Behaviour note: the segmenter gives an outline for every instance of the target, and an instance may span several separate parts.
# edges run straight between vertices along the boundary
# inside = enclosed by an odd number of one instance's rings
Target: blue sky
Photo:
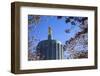
[[[43,40],[47,40],[48,38],[48,27],[51,27],[52,31],[52,39],[55,40],[60,41],[64,46],[66,42],[66,41],[70,40],[70,39],[75,37],[76,33],[80,32],[83,30],[78,26],[80,26],[80,22],[76,21],[75,24],[72,24],[71,21],[67,23],[66,22],[66,18],[70,17],[68,16],[62,16],[59,20],[57,17],[59,16],[50,16],[42,15],[40,16],[39,14],[40,19],[39,17],[39,21],[36,25],[34,22],[30,24],[28,24],[28,43],[31,43],[31,47],[30,47],[27,49],[32,51],[32,52],[36,51],[36,47],[39,42]],[[65,58],[69,57],[70,53],[68,51],[64,51],[64,58],[67,59]],[[28,15],[28,20],[35,16],[39,16],[37,15]],[[76,18],[81,18],[81,19],[84,17],[77,17],[69,16],[72,17],[75,19]],[[65,31],[65,30],[70,30],[67,34]],[[81,46],[80,50],[83,49],[85,49]],[[31,19],[34,20],[34,19],[35,18]]]
[[[40,20],[38,24],[35,24],[33,23],[28,26],[33,26],[30,28],[33,28],[31,32],[28,33],[29,38],[31,39],[32,36],[34,36],[41,41],[43,40],[47,40],[48,36],[48,27],[50,26],[52,30],[52,36],[54,40],[58,40],[59,41],[63,44],[65,44],[65,41],[69,40],[72,36],[73,38],[75,34],[80,31],[80,27],[79,29],[78,24],[76,25],[71,25],[71,23],[67,23],[66,25],[65,20],[65,19],[67,16],[64,17],[64,15],[61,19],[57,19],[57,16],[40,16]],[[70,32],[68,33],[65,32],[66,29],[70,29]],[[31,18],[31,15],[28,15],[28,18]]]

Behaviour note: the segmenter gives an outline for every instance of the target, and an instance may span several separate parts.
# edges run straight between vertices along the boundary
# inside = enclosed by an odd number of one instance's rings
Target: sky
[[[28,26],[32,26],[34,27],[30,27],[34,29],[32,31],[28,33],[29,38],[31,38],[34,34],[35,37],[41,41],[43,40],[47,40],[48,36],[48,27],[50,26],[52,30],[52,38],[53,40],[57,40],[61,42],[62,44],[66,44],[64,43],[72,37],[74,37],[75,34],[80,31],[80,29],[77,25],[79,24],[75,25],[70,24],[72,23],[67,23],[66,25],[65,18],[68,16],[64,16],[60,19],[57,19],[57,16],[42,16],[41,14],[39,23],[35,25],[34,23],[33,23]],[[66,29],[70,29],[70,32],[68,33],[65,32]],[[28,15],[28,19],[29,19],[33,16],[30,15]]]
[[[47,40],[48,38],[48,27],[51,27],[52,31],[52,40],[56,40],[61,42],[63,46],[64,44],[65,46],[66,41],[70,40],[70,39],[75,37],[76,33],[80,32],[81,31],[83,30],[79,27],[80,24],[78,22],[75,24],[74,25],[70,22],[66,23],[66,18],[70,17],[68,16],[62,16],[59,20],[57,17],[59,16],[52,16],[48,15],[50,16],[43,15],[39,15],[40,19],[39,17],[39,21],[36,25],[34,22],[30,24],[28,24],[28,37],[29,41],[28,39],[29,43],[31,40],[31,43],[32,47],[27,49],[31,49],[33,52],[36,51],[36,47],[39,42],[43,40]],[[64,51],[64,58],[66,59],[70,54],[68,51]],[[39,16],[37,15],[28,15],[28,21],[34,16]],[[67,34],[65,31],[65,30],[70,30]],[[32,40],[33,37],[35,41]],[[81,18],[83,17],[79,17],[77,18]],[[72,17],[74,16],[69,16]],[[76,18],[78,17],[73,17]]]

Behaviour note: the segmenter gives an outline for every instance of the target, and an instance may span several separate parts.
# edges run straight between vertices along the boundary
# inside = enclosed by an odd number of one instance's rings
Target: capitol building
[[[48,27],[48,39],[46,40],[40,41],[37,46],[36,48],[37,52],[38,53],[42,54],[39,56],[44,58],[41,60],[50,60],[63,59],[63,54],[64,56],[63,51],[64,53],[63,46],[60,41],[54,40],[52,38],[52,32],[51,27]]]

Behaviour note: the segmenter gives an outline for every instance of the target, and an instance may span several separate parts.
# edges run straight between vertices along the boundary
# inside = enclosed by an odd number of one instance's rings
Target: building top
[[[50,25],[48,28],[48,40],[52,40],[52,31]]]
[[[60,41],[52,39],[52,31],[50,25],[48,28],[48,39],[47,40],[43,40],[38,43],[37,47],[41,46],[39,45],[43,45],[54,44],[58,44],[62,45]]]

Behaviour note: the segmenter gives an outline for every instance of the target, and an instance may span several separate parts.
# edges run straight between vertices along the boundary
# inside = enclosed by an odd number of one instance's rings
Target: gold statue
[[[52,39],[51,34],[52,36],[52,31],[50,25],[48,28],[48,39]]]

